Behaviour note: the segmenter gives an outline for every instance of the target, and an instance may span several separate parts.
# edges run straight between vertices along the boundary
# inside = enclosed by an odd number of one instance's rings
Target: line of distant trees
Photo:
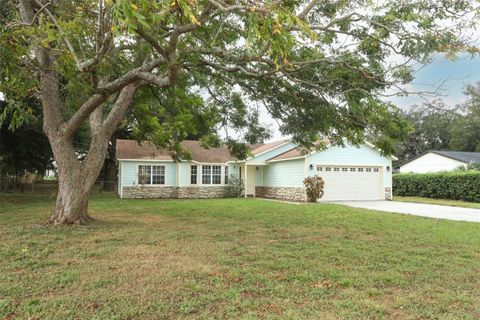
[[[413,129],[410,133],[405,141],[398,143],[396,156],[399,158],[399,163],[414,157],[428,150],[445,150],[475,152],[480,152],[480,81],[475,85],[467,85],[465,89],[465,93],[468,97],[467,102],[453,106],[448,106],[442,100],[437,100],[431,103],[413,107],[404,113],[404,115],[412,125]]]

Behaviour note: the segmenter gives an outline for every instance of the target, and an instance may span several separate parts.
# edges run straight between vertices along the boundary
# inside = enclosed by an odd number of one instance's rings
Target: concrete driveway
[[[391,201],[381,201],[337,201],[331,203],[341,204],[354,207],[389,212],[399,213],[441,219],[454,220],[459,221],[480,222],[480,209],[465,208],[449,206],[426,204]]]

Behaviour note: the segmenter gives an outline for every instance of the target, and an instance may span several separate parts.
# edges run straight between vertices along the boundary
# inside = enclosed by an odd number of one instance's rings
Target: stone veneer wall
[[[257,186],[255,189],[255,196],[258,197],[276,199],[289,200],[296,201],[300,201],[304,202],[306,198],[305,191],[305,187],[275,187]]]
[[[392,200],[393,196],[392,198],[392,189],[388,187],[386,187],[385,190],[385,199],[388,200]]]
[[[125,198],[206,198],[217,198],[226,197],[228,193],[228,186],[205,186],[183,187],[154,186],[145,186],[137,185],[139,186],[123,187],[122,197]]]

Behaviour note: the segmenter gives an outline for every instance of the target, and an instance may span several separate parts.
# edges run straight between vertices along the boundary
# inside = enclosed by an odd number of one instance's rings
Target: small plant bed
[[[394,201],[408,202],[419,203],[431,204],[440,205],[460,207],[480,209],[480,203],[470,202],[458,200],[440,199],[427,198],[423,197],[400,196],[394,196]]]

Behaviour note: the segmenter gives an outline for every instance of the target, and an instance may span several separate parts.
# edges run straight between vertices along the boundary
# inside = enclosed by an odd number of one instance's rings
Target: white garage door
[[[352,166],[338,166],[316,165],[316,174],[322,177],[325,183],[324,190],[324,196],[320,199],[323,201],[346,200],[377,200],[384,199],[382,167]]]

